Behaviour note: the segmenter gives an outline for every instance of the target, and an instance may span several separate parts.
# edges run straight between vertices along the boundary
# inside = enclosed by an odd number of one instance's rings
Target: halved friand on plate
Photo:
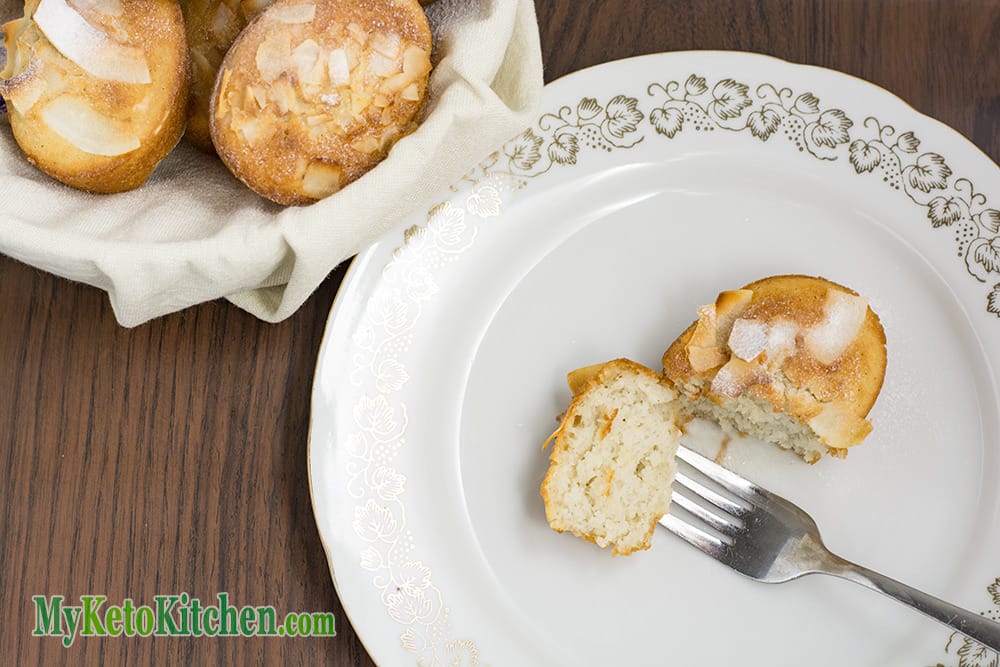
[[[537,121],[445,193],[357,259],[336,300],[317,366],[309,458],[315,517],[331,564],[331,573],[352,624],[378,664],[957,666],[978,648],[891,602],[824,578],[802,579],[779,589],[749,581],[662,530],[646,531],[638,515],[614,514],[616,493],[642,477],[666,475],[653,445],[621,450],[632,420],[654,415],[638,394],[611,396],[587,386],[566,387],[566,371],[623,357],[660,374],[664,354],[679,337],[674,378],[667,363],[667,385],[627,366],[643,379],[644,401],[661,391],[699,393],[715,406],[740,389],[760,408],[776,388],[749,381],[763,376],[795,381],[803,422],[819,439],[800,440],[799,453],[741,434],[751,430],[735,422],[722,429],[707,406],[680,417],[685,445],[805,508],[822,527],[825,541],[839,553],[976,612],[1000,615],[1000,168],[956,133],[867,82],[825,70],[739,53],[668,53],[601,65],[549,84]],[[608,548],[552,530],[539,492],[562,437],[565,448],[592,445],[591,470],[579,468],[582,484],[561,485],[564,500],[580,494],[606,516],[636,519],[579,530]],[[800,320],[766,308],[767,287],[754,282],[773,275],[823,277],[837,286],[808,291]],[[808,365],[837,355],[856,355],[852,401],[827,401],[831,396]],[[879,355],[866,356],[850,340],[880,341],[876,322],[886,338],[883,381],[875,388]],[[800,353],[774,366],[790,331]],[[563,416],[579,415],[542,451]],[[612,477],[602,465],[611,455],[624,464]],[[751,291],[737,297],[738,309],[719,293]],[[591,440],[567,441],[573,427]]]
[[[882,324],[864,296],[825,278],[797,275],[763,277],[739,289],[721,292],[714,302],[698,308],[698,319],[669,346],[662,359],[664,375],[685,399],[678,404],[685,417],[701,417],[717,422],[732,435],[748,434],[792,451],[813,464],[826,454],[845,459],[849,448],[861,444],[873,429],[868,416],[874,406],[884,380],[887,361],[886,338]]]
[[[719,424],[732,437],[750,435],[796,453],[809,463],[816,463],[825,453],[845,459],[848,447],[859,445],[872,430],[868,416],[882,385],[887,362],[884,329],[865,297],[824,278],[785,274],[756,280],[741,289],[721,292],[714,302],[698,308],[699,319],[678,336],[663,355],[663,374],[623,358],[574,370],[566,376],[573,398],[546,444],[554,440],[549,469],[541,486],[548,523],[556,532],[570,532],[622,556],[650,547],[655,524],[670,508],[678,436],[692,418],[705,418]]]
[[[559,532],[571,532],[602,547],[612,546],[612,553],[626,555],[649,547],[657,521],[668,512],[671,497],[670,490],[676,467],[674,459],[680,434],[677,393],[660,374],[624,358],[578,370],[568,376],[575,396],[561,419],[560,427],[549,437],[553,444],[551,464],[541,487],[548,523]]]

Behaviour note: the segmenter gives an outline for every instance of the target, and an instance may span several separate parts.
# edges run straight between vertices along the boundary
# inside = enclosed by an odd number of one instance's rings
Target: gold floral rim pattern
[[[417,558],[414,536],[407,526],[406,509],[402,501],[408,478],[393,466],[398,451],[405,445],[408,425],[407,406],[397,396],[410,378],[404,358],[413,340],[413,330],[427,302],[437,294],[440,273],[474,243],[477,227],[469,218],[489,218],[500,214],[500,194],[488,179],[472,188],[462,201],[447,201],[429,211],[426,225],[407,229],[404,246],[396,250],[383,272],[383,279],[366,304],[362,322],[353,335],[351,383],[362,391],[353,409],[354,431],[344,445],[349,456],[347,493],[355,500],[353,531],[367,545],[359,555],[361,567],[367,570],[389,616],[403,628],[399,638],[403,649],[414,653],[420,667],[452,666],[459,667],[486,666],[474,641],[454,635],[447,609],[430,567]]]
[[[970,276],[982,284],[996,281],[986,296],[985,310],[1000,317],[1000,213],[968,178],[956,177],[942,154],[920,150],[921,141],[913,131],[899,131],[871,116],[857,123],[841,109],[823,107],[816,95],[766,83],[753,88],[729,77],[709,85],[705,78],[692,73],[684,82],[650,83],[643,98],[652,108],[642,111],[639,98],[620,94],[602,102],[592,96],[540,116],[537,123],[495,151],[452,188],[453,196],[427,211],[426,223],[408,228],[366,304],[363,320],[352,338],[352,385],[365,390],[353,408],[354,432],[347,441],[349,493],[355,500],[353,531],[367,546],[358,554],[360,566],[369,572],[388,615],[403,628],[399,640],[420,666],[485,667],[476,642],[455,635],[441,591],[435,585],[432,569],[418,558],[415,537],[407,527],[403,497],[408,479],[392,464],[406,442],[407,406],[397,395],[410,378],[405,361],[422,309],[438,292],[442,272],[474,244],[479,224],[499,215],[505,198],[549,170],[575,165],[585,153],[627,150],[644,141],[671,140],[682,132],[745,132],[762,142],[781,138],[802,155],[825,161],[845,160],[861,178],[881,178],[886,187],[905,195],[933,228],[951,228],[958,255]],[[951,635],[944,652],[958,658],[957,667],[1000,667],[996,653],[960,635]],[[996,608],[983,613],[1000,621],[1000,576],[986,588]]]
[[[949,637],[945,647],[945,652],[950,655],[954,650],[954,655],[958,657],[957,667],[1000,667],[1000,656],[995,652],[967,637],[954,631]],[[982,615],[996,622],[1000,622],[1000,576],[987,587],[987,592],[991,597],[993,605],[991,609],[983,611]],[[933,667],[952,667],[939,662]]]
[[[652,135],[669,140],[684,132],[716,132],[747,133],[762,142],[783,138],[796,150],[815,159],[835,161],[845,158],[858,176],[881,179],[885,186],[906,196],[933,228],[951,228],[957,257],[963,261],[968,275],[987,286],[984,300],[986,311],[1000,318],[1000,210],[995,207],[1000,193],[992,193],[992,201],[968,178],[957,176],[941,153],[921,150],[921,139],[912,131],[899,132],[894,126],[869,116],[857,122],[840,109],[822,106],[816,95],[766,83],[754,87],[727,77],[710,86],[705,78],[692,73],[684,82],[650,83],[645,92],[653,107],[645,113],[639,109],[640,99],[618,94],[604,105],[589,97],[541,117],[536,128],[530,128],[496,152],[465,178],[474,182],[483,175],[498,174],[511,179],[516,189],[558,165],[574,165],[583,148],[605,151],[631,147]]]

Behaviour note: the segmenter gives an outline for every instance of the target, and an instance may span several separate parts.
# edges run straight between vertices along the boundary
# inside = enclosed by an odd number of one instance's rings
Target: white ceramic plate
[[[650,551],[619,559],[578,538],[549,531],[538,490],[548,462],[540,447],[570,398],[563,377],[572,368],[624,355],[656,368],[662,352],[716,293],[770,274],[803,273],[829,277],[869,296],[887,331],[889,362],[884,388],[872,414],[874,434],[844,460],[824,460],[813,467],[774,447],[747,440],[731,446],[725,464],[798,503],[814,516],[832,550],[973,610],[1000,618],[1000,432],[997,384],[1000,350],[1000,169],[961,136],[871,84],[838,73],[749,54],[695,52],[657,55],[610,63],[571,75],[548,86],[539,122],[492,155],[428,211],[357,258],[333,309],[316,371],[309,462],[315,514],[339,595],[354,627],[379,665],[801,665],[997,667],[997,657],[902,606],[849,583],[817,575],[774,587],[744,579],[661,529]],[[722,437],[707,425],[691,434],[692,445],[712,454]]]

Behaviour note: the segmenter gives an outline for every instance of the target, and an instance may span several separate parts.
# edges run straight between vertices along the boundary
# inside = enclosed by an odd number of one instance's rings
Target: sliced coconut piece
[[[220,80],[218,87],[218,101],[216,109],[216,116],[220,118],[224,117],[229,111],[229,86],[233,71],[227,68],[222,70]]]
[[[290,113],[296,113],[299,108],[299,99],[298,95],[292,86],[287,77],[283,76],[273,82],[271,86],[271,97],[275,102],[279,111],[282,115]]]
[[[766,360],[769,365],[780,366],[789,356],[793,355],[796,349],[799,326],[792,321],[780,319],[771,324],[767,332]]]
[[[587,383],[592,378],[605,366],[607,362],[596,364],[576,369],[567,374],[567,383],[569,388],[573,395],[580,393]]]
[[[379,150],[382,151],[387,150],[397,140],[399,133],[399,129],[391,125],[384,128],[379,140]],[[383,118],[383,123],[389,125],[389,121]],[[383,111],[383,116],[389,111],[387,109]]]
[[[318,161],[313,161],[308,166],[302,179],[302,189],[305,194],[316,199],[322,199],[334,193],[340,189],[342,169],[338,166]]]
[[[402,91],[400,95],[401,99],[415,102],[421,100],[419,89],[416,83],[412,83]]]
[[[716,322],[715,308],[714,304],[698,307],[698,319],[688,344],[689,347],[717,347]]]
[[[385,79],[379,87],[380,92],[388,94],[394,94],[401,91],[413,83],[413,78],[405,73],[399,73]]]
[[[193,72],[195,78],[208,79],[214,79],[214,75],[217,74],[217,68],[209,59],[210,52],[206,52],[197,49],[193,49],[189,51]]]
[[[41,119],[52,131],[84,152],[104,156],[116,156],[128,153],[139,148],[141,144],[128,124],[111,118],[94,110],[86,99],[70,96],[62,96],[47,104],[41,112]]]
[[[710,347],[689,347],[687,351],[689,364],[694,371],[700,373],[722,366],[728,360],[729,356],[723,348],[714,346]]]
[[[359,116],[367,109],[371,102],[371,97],[368,96],[360,92],[354,92],[351,97],[351,111],[355,116]],[[362,151],[366,153],[371,151]]]
[[[278,78],[284,72],[291,61],[292,56],[291,45],[291,35],[285,31],[274,31],[260,44],[256,52],[255,63],[264,82],[269,83]]]
[[[379,77],[388,77],[400,72],[400,65],[395,58],[388,58],[376,52],[371,54],[368,63],[368,69],[369,73]]]
[[[275,130],[274,126],[262,121],[262,118],[251,116],[237,110],[233,111],[234,120],[240,118],[236,123],[237,129],[248,143],[252,145],[257,144],[271,137]]]
[[[359,152],[368,154],[373,153],[379,149],[379,143],[377,139],[371,136],[366,135],[352,142],[351,147]]]
[[[30,111],[46,91],[46,81],[33,64],[29,64],[28,69],[13,78],[0,82],[0,91],[7,102],[15,111],[23,116]]]
[[[77,9],[84,13],[92,11],[105,16],[116,17],[121,16],[122,12],[122,7],[119,0],[71,0],[70,4]]]
[[[804,340],[806,348],[815,359],[826,366],[834,363],[843,353],[856,336],[867,315],[868,299],[836,290],[828,290],[824,307],[824,320],[807,331]]]
[[[322,55],[322,49],[314,39],[307,39],[300,44],[292,51],[292,55],[299,81],[304,84],[317,86],[322,84],[323,70],[317,67]]]
[[[342,48],[338,48],[331,51],[328,55],[328,73],[331,83],[337,86],[349,84],[350,78],[350,70],[346,53]]]
[[[809,421],[809,426],[824,442],[837,444],[845,442],[861,441],[872,431],[872,422],[865,420],[858,420],[851,410],[849,405],[839,402],[832,402],[824,405],[818,414]]]
[[[354,22],[348,23],[347,29],[353,39],[358,43],[363,46],[367,43],[369,36],[368,32],[360,25]]]
[[[769,375],[758,365],[733,357],[722,366],[713,379],[711,385],[711,391],[719,395],[735,398],[739,396],[752,386],[769,382]]]
[[[29,23],[29,19],[21,18],[4,23],[0,28],[4,33],[5,59],[4,65],[0,71],[0,87],[7,83],[10,79],[23,72],[29,65],[30,54],[23,48],[19,48],[20,44],[18,39]]]
[[[311,22],[314,18],[316,8],[314,4],[301,4],[277,8],[272,10],[266,14],[267,17],[276,21],[287,24],[298,24]]]
[[[401,41],[399,35],[394,33],[376,33],[372,39],[372,48],[384,56],[391,59],[397,58],[399,54]]]
[[[431,70],[430,56],[429,52],[415,45],[411,45],[406,48],[403,55],[403,72],[407,74],[413,80],[423,76]]]
[[[751,290],[734,290],[721,292],[718,296],[715,303],[716,345],[724,346],[728,341],[733,322],[739,317],[749,304],[753,294]]]
[[[728,345],[735,356],[745,361],[753,361],[766,349],[768,340],[768,325],[761,321],[739,318],[733,323],[728,341]]]
[[[217,8],[209,29],[213,37],[220,43],[231,43],[239,33],[242,25],[236,14],[224,3],[220,2]]]
[[[128,83],[151,83],[151,78],[145,54],[141,49],[118,42],[90,24],[74,9],[63,0],[41,0],[33,17],[40,30],[63,56],[72,61],[91,74],[100,78]]]
[[[259,86],[251,85],[246,88],[246,99],[252,99],[256,104],[258,109],[264,109],[267,105],[268,101],[267,96],[267,91]]]

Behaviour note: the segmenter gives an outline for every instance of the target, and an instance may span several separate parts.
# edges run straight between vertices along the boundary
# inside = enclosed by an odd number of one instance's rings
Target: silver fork
[[[675,490],[672,501],[725,537],[721,538],[669,513],[660,520],[661,525],[710,556],[748,577],[768,583],[782,583],[807,574],[822,573],[844,578],[884,594],[933,618],[995,651],[1000,651],[1000,624],[834,555],[823,544],[815,521],[798,506],[758,486],[684,446],[680,446],[676,456],[744,502],[737,502],[711,489],[679,470],[674,485],[681,486],[714,506],[713,512]]]

